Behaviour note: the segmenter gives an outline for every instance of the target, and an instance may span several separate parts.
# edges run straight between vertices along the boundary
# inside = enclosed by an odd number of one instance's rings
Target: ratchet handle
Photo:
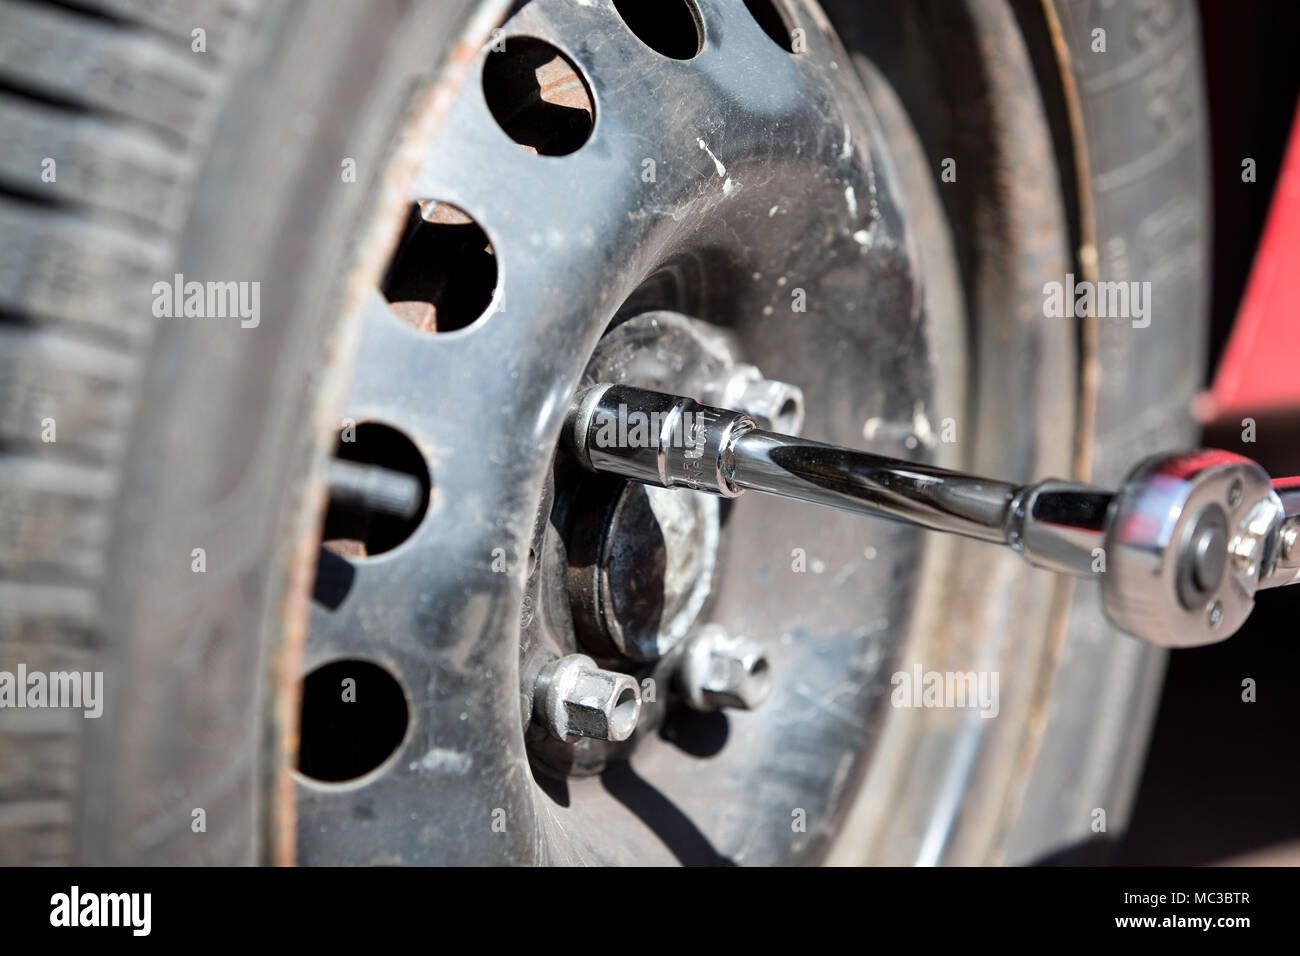
[[[762,430],[746,413],[705,405],[695,400],[625,385],[601,384],[584,391],[572,407],[565,431],[568,446],[586,468],[660,486],[685,488],[733,498],[749,490],[1004,544],[1038,567],[1100,581],[1105,613],[1118,629],[1164,647],[1187,647],[1219,641],[1236,632],[1252,611],[1257,590],[1300,582],[1300,478],[1272,480],[1259,464],[1228,451],[1206,450],[1158,454],[1141,461],[1115,492],[1067,481],[1047,480],[1027,487]]]

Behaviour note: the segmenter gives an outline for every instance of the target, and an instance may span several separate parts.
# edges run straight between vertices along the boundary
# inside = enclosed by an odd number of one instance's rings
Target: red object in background
[[[1300,114],[1298,110],[1256,256],[1234,326],[1210,390],[1198,407],[1204,421],[1227,419],[1239,415],[1300,410]]]

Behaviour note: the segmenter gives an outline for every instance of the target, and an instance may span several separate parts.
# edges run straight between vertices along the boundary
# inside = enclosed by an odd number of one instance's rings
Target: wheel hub
[[[719,529],[718,501],[711,497],[674,494],[670,491],[627,482],[610,488],[606,496],[592,490],[570,546],[569,589],[576,627],[582,643],[641,662],[655,660],[669,652],[693,627],[708,597],[717,556]]]

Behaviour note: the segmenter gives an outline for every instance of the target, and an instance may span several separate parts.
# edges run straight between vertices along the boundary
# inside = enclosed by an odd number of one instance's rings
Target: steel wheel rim
[[[708,806],[726,802],[726,770],[717,771],[700,786],[675,790],[663,779],[682,779],[680,753],[659,739],[638,750],[617,795],[596,780],[568,781],[563,789],[531,773],[523,733],[517,656],[511,660],[511,640],[525,596],[522,573],[555,446],[558,416],[611,317],[635,311],[648,288],[659,306],[671,305],[717,320],[776,309],[774,296],[733,305],[731,314],[717,307],[718,283],[705,280],[721,258],[709,232],[756,195],[744,179],[775,159],[739,136],[712,143],[702,135],[679,140],[667,164],[692,160],[703,172],[668,206],[641,193],[638,207],[612,202],[633,226],[636,255],[618,283],[607,282],[609,258],[593,224],[555,227],[555,210],[535,209],[536,226],[509,225],[481,172],[485,166],[549,171],[552,183],[583,182],[595,190],[603,180],[580,165],[560,165],[594,158],[593,166],[625,173],[639,167],[636,149],[617,152],[621,137],[617,78],[650,63],[686,90],[703,75],[719,90],[727,90],[724,57],[746,51],[807,83],[797,71],[809,63],[776,47],[741,6],[701,2],[703,50],[692,62],[666,61],[629,34],[611,6],[599,5],[575,11],[541,0],[524,8],[504,30],[547,39],[581,67],[596,97],[596,124],[587,144],[565,157],[529,156],[491,124],[473,78],[449,114],[448,129],[463,115],[477,114],[455,162],[435,144],[416,177],[413,197],[448,201],[474,214],[492,241],[502,276],[485,319],[465,330],[423,337],[396,321],[380,297],[371,296],[358,361],[358,384],[346,405],[348,417],[401,423],[427,457],[435,487],[427,521],[409,542],[359,568],[357,594],[369,593],[370,623],[356,605],[325,642],[315,619],[305,669],[350,654],[377,661],[401,675],[414,719],[405,741],[387,763],[361,779],[329,787],[299,780],[300,852],[304,861],[397,862],[550,862],[648,860],[773,862],[821,859],[865,769],[869,743],[852,706],[831,718],[852,729],[854,743],[835,759],[818,758],[832,773],[804,792],[784,792],[757,806],[751,819],[737,822],[736,813],[711,815]],[[530,465],[476,475],[472,484],[449,466],[487,425],[472,401],[453,403],[456,426],[448,435],[445,408],[410,417],[411,398],[396,384],[431,376],[431,350],[462,350],[432,377],[479,393],[508,395],[502,402],[527,411],[514,422],[514,455]],[[914,290],[915,269],[899,212],[881,181],[892,174],[877,154],[871,176],[857,180],[850,199],[842,181],[834,182],[836,205],[847,221],[835,224],[832,251],[843,248],[854,254],[852,288],[862,281],[863,268],[890,240],[893,267],[907,276],[901,287]],[[546,287],[542,274],[511,249],[547,249],[565,235],[595,252],[567,264],[565,290],[593,289],[590,299],[577,308],[570,293],[564,310],[586,317],[576,326],[529,308],[529,324],[504,328],[530,304],[517,289]],[[493,386],[465,374],[507,351],[491,333],[510,334],[516,343],[547,334],[571,344],[568,364],[551,362]],[[874,119],[863,101],[842,137],[824,142],[826,160],[865,156],[873,147]],[[661,814],[686,820],[694,831],[687,843],[674,845],[636,814],[634,804],[657,798]],[[903,639],[888,647],[862,643],[858,660],[872,655],[874,678],[860,682],[859,700],[877,697]],[[862,444],[862,420],[906,418],[897,405],[878,417],[856,408],[839,423],[822,423],[821,434]],[[813,8],[801,5],[795,18],[813,36],[812,51],[840,53]],[[463,507],[480,514],[493,499],[510,522],[471,529],[452,512]],[[414,553],[436,542],[441,560],[457,568],[434,585]],[[773,777],[798,765],[798,753],[825,746],[824,732],[811,740],[794,738],[785,757],[770,766]],[[501,575],[485,569],[485,545],[504,548],[511,571]],[[909,594],[899,592],[887,618],[899,632],[907,630]],[[909,533],[886,546],[853,544],[857,554],[903,554]],[[923,398],[931,400],[927,355],[910,371]],[[835,78],[823,66],[820,91],[844,93],[857,79]],[[864,229],[857,195],[870,197],[873,234]],[[898,453],[944,452],[915,444],[877,446]],[[738,593],[720,600],[717,613],[725,617],[746,597]],[[415,796],[433,793],[444,808],[430,812]],[[707,210],[707,227],[673,209]],[[455,821],[484,816],[476,837]],[[776,271],[746,262],[741,272],[771,277]],[[802,830],[790,824],[796,810],[814,823]],[[903,391],[892,396],[910,410],[917,395]],[[389,630],[379,642],[373,638],[376,614]],[[902,315],[908,331],[920,319],[910,307]],[[740,800],[751,778],[743,777],[730,793]],[[349,827],[363,806],[371,822]],[[397,607],[392,596],[403,592],[417,596]],[[729,223],[743,247],[745,225]],[[769,108],[767,130],[782,126]],[[884,440],[902,444],[909,436],[898,432]],[[488,632],[498,633],[490,649],[480,638]],[[504,677],[483,687],[483,673]],[[589,38],[611,36],[619,41],[596,44]],[[495,819],[505,819],[504,832],[492,828]],[[568,43],[560,26],[576,31]],[[810,208],[834,208],[818,200]]]

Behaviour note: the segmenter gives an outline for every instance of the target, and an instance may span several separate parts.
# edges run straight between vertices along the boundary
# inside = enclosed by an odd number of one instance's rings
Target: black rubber
[[[1193,447],[1198,439],[1190,404],[1203,383],[1209,302],[1211,200],[1207,119],[1197,6],[1188,0],[1155,6],[1137,3],[1096,4],[1088,0],[1052,0],[1065,40],[1083,117],[1089,191],[1095,223],[1097,265],[1101,279],[1150,281],[1154,319],[1145,329],[1111,318],[1097,321],[1096,407],[1091,477],[1097,484],[1114,486],[1139,459],[1156,451]],[[1055,859],[1102,861],[1126,824],[1141,774],[1164,673],[1166,653],[1115,631],[1104,618],[1094,588],[1077,588],[1034,768],[1005,847],[1005,860],[1019,863]],[[1106,52],[1094,52],[1098,29],[1105,30]]]
[[[311,467],[320,463],[338,424],[321,419],[342,373],[330,353],[348,279],[373,285],[379,278],[346,275],[409,106],[445,60],[444,49],[462,30],[470,3],[380,2],[73,0],[59,4],[0,3],[0,360],[0,669],[104,671],[106,704],[98,721],[56,710],[0,711],[0,863],[249,863],[284,858],[291,844],[266,815],[284,773],[284,727],[295,718],[267,691],[283,649],[290,523],[313,510],[305,497]],[[260,281],[260,323],[154,318],[152,286],[177,274],[198,281]],[[45,158],[54,160],[55,181],[40,178]],[[195,548],[204,548],[205,571],[195,571]],[[344,160],[354,160],[355,181],[342,175]],[[56,441],[42,440],[49,418]]]

